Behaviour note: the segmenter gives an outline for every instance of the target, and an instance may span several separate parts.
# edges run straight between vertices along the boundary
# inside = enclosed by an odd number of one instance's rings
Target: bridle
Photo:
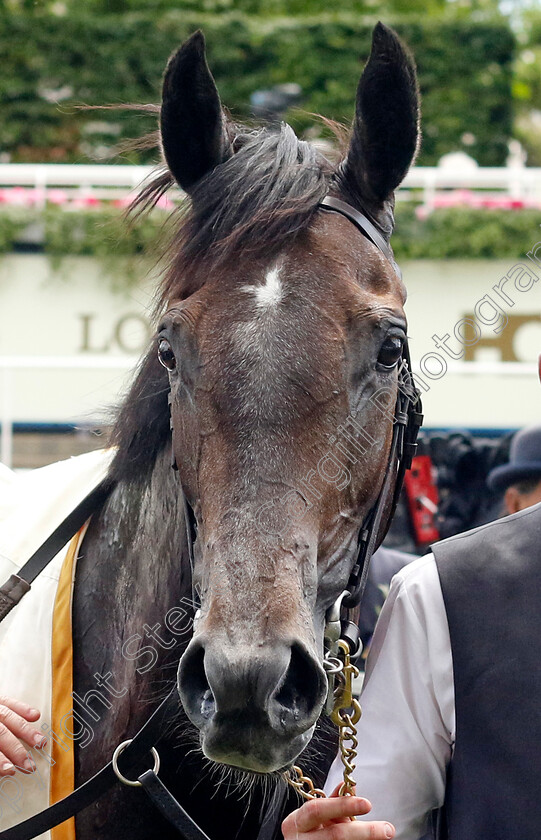
[[[388,463],[378,498],[362,524],[358,535],[355,560],[346,589],[328,612],[325,635],[326,645],[325,665],[329,681],[329,697],[326,711],[339,727],[341,751],[345,768],[342,794],[351,793],[355,740],[356,706],[351,694],[351,678],[355,669],[349,659],[359,650],[359,634],[351,612],[361,601],[372,555],[386,533],[397,505],[405,473],[416,451],[416,438],[423,419],[419,394],[413,383],[407,339],[403,348],[401,374],[394,414],[393,432]],[[112,760],[87,782],[62,800],[16,826],[1,833],[2,840],[29,840],[73,816],[96,800],[117,781],[143,788],[156,806],[187,840],[209,840],[158,778],[159,761],[155,748],[170,711],[177,699],[175,686],[135,736],[117,747]],[[22,567],[17,575],[12,575],[0,589],[0,622],[4,619],[30,588],[32,582],[87,520],[102,507],[116,484],[107,478],[85,498]],[[399,277],[400,272],[388,243],[368,216],[340,199],[328,196],[319,205],[321,211],[339,213],[347,219],[383,253]],[[196,517],[182,489],[188,550],[193,571],[194,543],[197,537]],[[294,768],[298,777],[290,781],[297,791],[307,798],[323,795],[298,768]],[[132,781],[125,776],[129,769],[153,749],[155,766]],[[349,739],[353,746],[344,746]],[[175,455],[171,464],[176,468]]]
[[[371,558],[378,545],[384,539],[399,501],[405,474],[410,467],[417,448],[417,436],[423,420],[420,392],[414,387],[408,341],[406,337],[404,344],[399,372],[399,384],[394,412],[393,433],[389,457],[383,482],[378,498],[363,523],[358,535],[356,559],[341,603],[342,607],[351,610],[359,605],[365,588]],[[339,213],[347,219],[380,250],[392,266],[400,281],[402,276],[389,244],[369,218],[351,205],[335,197],[326,196],[319,205],[323,211]],[[389,512],[385,524],[382,529],[382,521],[386,508]]]

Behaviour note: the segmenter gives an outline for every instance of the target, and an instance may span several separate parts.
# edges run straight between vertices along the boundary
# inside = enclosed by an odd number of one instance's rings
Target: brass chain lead
[[[334,705],[330,718],[339,728],[339,750],[343,768],[343,781],[339,790],[339,796],[350,796],[355,795],[355,783],[353,777],[358,744],[356,726],[361,716],[361,706],[353,695],[353,679],[359,675],[359,671],[351,662],[349,645],[345,640],[339,639],[338,645],[343,665],[337,675],[339,686],[336,692]],[[287,777],[288,783],[306,800],[325,797],[325,793],[314,785],[311,779],[305,775],[298,766],[294,766]]]
[[[343,681],[335,706],[331,715],[331,720],[339,727],[339,745],[340,755],[343,766],[343,782],[339,791],[340,796],[351,796],[355,794],[355,783],[352,775],[354,771],[358,745],[356,725],[360,719],[362,713],[360,704],[353,695],[353,679],[359,675],[358,669],[351,663],[349,645],[343,640],[339,640],[338,644],[343,657],[344,665],[342,673]]]
[[[288,775],[287,780],[290,785],[304,798],[308,800],[319,798],[325,798],[326,796],[323,790],[316,788],[313,782],[309,777],[304,775],[302,770],[299,766],[295,765],[290,772],[296,775]]]

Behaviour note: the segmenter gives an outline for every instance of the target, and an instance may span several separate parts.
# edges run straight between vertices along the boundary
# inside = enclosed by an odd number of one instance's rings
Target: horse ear
[[[208,66],[205,54],[205,40],[202,32],[197,31],[170,58],[164,76],[160,124],[162,145],[165,158],[171,172],[178,183],[187,193],[208,172],[232,154],[225,129],[225,118],[215,83]]]
[[[343,168],[343,180],[348,191],[371,204],[381,204],[390,198],[393,191],[403,180],[416,154],[419,140],[419,96],[414,62],[394,31],[380,23],[374,28],[371,53],[357,88],[356,109],[351,143]]]

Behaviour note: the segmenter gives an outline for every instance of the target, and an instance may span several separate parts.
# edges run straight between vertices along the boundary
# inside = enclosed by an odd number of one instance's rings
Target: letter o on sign
[[[147,320],[141,315],[134,313],[126,315],[119,319],[115,326],[114,335],[115,340],[121,350],[127,353],[133,353],[142,351],[145,347],[150,337],[150,326]]]

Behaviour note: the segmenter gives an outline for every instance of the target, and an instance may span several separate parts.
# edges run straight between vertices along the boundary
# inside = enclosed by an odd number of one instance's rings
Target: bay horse
[[[76,783],[81,784],[102,766],[120,742],[141,726],[160,697],[178,680],[179,707],[160,743],[161,777],[211,839],[254,840],[261,817],[261,796],[241,795],[235,773],[253,785],[274,778],[310,745],[322,781],[335,744],[318,724],[328,687],[322,663],[325,614],[346,586],[352,565],[357,534],[380,489],[389,458],[393,423],[371,398],[383,389],[396,397],[399,362],[406,337],[405,290],[388,259],[343,216],[319,208],[326,195],[338,198],[365,213],[388,243],[393,227],[394,191],[409,169],[418,145],[419,104],[414,64],[395,34],[380,23],[375,27],[371,54],[358,85],[353,129],[347,153],[339,166],[329,162],[312,145],[297,139],[291,128],[248,130],[227,118],[206,61],[202,33],[196,33],[171,57],[164,76],[159,135],[167,168],[144,194],[150,204],[175,181],[189,195],[190,205],[174,238],[172,257],[160,291],[156,337],[119,412],[111,441],[118,448],[110,472],[116,488],[87,531],[78,563],[73,603],[74,689],[97,720],[91,745],[76,750]],[[177,836],[138,792],[120,785],[76,817],[77,840]],[[195,596],[200,599],[193,631],[179,641],[163,624],[169,610]],[[338,437],[353,417],[364,441],[363,458]],[[183,492],[197,524],[193,576],[184,513]],[[108,678],[108,693],[97,696],[95,677]]]

